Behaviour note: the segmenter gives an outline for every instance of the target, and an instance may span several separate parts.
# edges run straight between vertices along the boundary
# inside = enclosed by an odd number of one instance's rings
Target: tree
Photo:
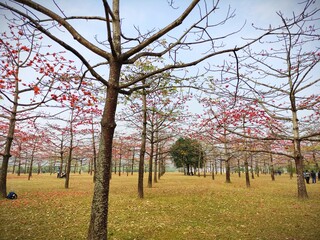
[[[150,144],[149,161],[148,187],[152,187],[152,174],[154,169],[154,182],[157,182],[157,167],[159,142],[165,139],[159,138],[159,132],[168,126],[169,126],[166,122],[171,121],[171,127],[173,121],[177,120],[175,110],[179,109],[183,99],[179,95],[174,87],[173,87],[170,74],[166,73],[161,74],[161,75],[142,80],[142,83],[145,87],[138,91],[124,98],[124,104],[127,106],[121,110],[121,120],[125,121],[135,128],[139,129],[141,132],[141,140],[139,165],[138,188],[138,195],[140,199],[144,197],[143,187],[144,169],[147,141],[148,139]],[[152,62],[146,58],[136,62],[133,66],[127,67],[129,72],[126,77],[135,79],[135,73],[158,69],[153,65],[157,65],[160,62],[156,61]],[[174,83],[178,83],[182,80],[175,79]],[[171,103],[173,98],[177,103]],[[169,136],[166,134],[165,138]]]
[[[107,224],[109,187],[113,137],[116,125],[115,118],[119,94],[129,94],[138,89],[146,87],[142,84],[138,87],[134,85],[152,76],[168,71],[194,66],[209,58],[229,52],[234,52],[258,40],[258,38],[239,47],[223,48],[224,44],[218,42],[233,34],[231,33],[221,36],[211,36],[211,29],[224,23],[235,15],[230,11],[225,18],[215,23],[211,23],[209,16],[215,13],[218,9],[218,1],[209,6],[206,1],[194,0],[181,12],[179,16],[166,26],[157,31],[150,31],[142,34],[136,27],[137,33],[136,37],[126,37],[124,24],[121,24],[120,11],[120,0],[112,0],[112,8],[107,0],[102,1],[105,16],[67,16],[63,8],[59,6],[56,11],[30,0],[16,0],[8,3],[0,3],[2,8],[12,11],[16,16],[20,16],[24,22],[23,27],[30,29],[36,28],[61,46],[74,54],[86,68],[84,75],[91,74],[92,78],[106,86],[106,96],[101,123],[101,138],[99,146],[99,155],[97,165],[97,180],[95,185],[91,211],[91,217],[88,235],[88,239],[107,239]],[[121,71],[123,66],[132,64],[142,58],[167,58],[167,61],[156,69],[137,73],[135,78],[131,79],[121,78]],[[96,39],[92,41],[83,34],[73,24],[76,20],[81,21],[84,26],[84,19],[90,28],[94,30],[95,22],[104,23],[106,35],[103,40]],[[206,44],[203,55],[199,55],[187,61],[180,59],[178,53],[188,52],[192,49]],[[179,27],[198,5],[200,10],[198,19],[186,26],[185,30],[179,33]],[[96,64],[88,60],[85,54],[89,51],[95,55],[95,60],[102,60]],[[63,33],[62,37],[56,30],[58,27]],[[176,36],[171,39],[170,34]],[[163,38],[169,38],[165,42]]]
[[[29,133],[28,140],[29,146],[27,146],[27,149],[31,149],[30,160],[29,168],[28,179],[29,180],[31,179],[33,170],[33,166],[34,160],[35,160],[37,155],[41,156],[40,151],[43,152],[45,152],[43,147],[45,144],[44,133],[40,131],[36,131],[36,133],[32,134]],[[38,161],[40,161],[39,158]]]
[[[154,182],[158,181],[157,180],[157,167],[159,147],[159,143],[173,137],[177,124],[181,122],[182,113],[185,108],[184,103],[186,102],[186,98],[181,94],[183,93],[174,90],[168,91],[167,89],[163,89],[155,89],[152,91],[148,91],[147,100],[147,137],[150,143],[149,173],[148,180],[148,187],[152,187],[152,172],[154,172]],[[161,133],[162,137],[159,136]]]
[[[232,137],[232,133],[228,131],[229,125],[233,125],[235,120],[230,113],[229,107],[231,103],[222,99],[223,100],[209,98],[205,98],[201,100],[205,109],[205,113],[202,119],[201,127],[205,129],[204,134],[207,139],[214,144],[218,146],[220,145],[221,151],[220,155],[224,155],[223,159],[225,163],[226,173],[226,183],[231,183],[230,164],[231,160],[233,157],[231,146]],[[222,159],[219,160],[222,161]]]
[[[201,122],[200,126],[203,132],[204,136],[208,139],[220,149],[220,156],[225,164],[226,174],[226,183],[231,183],[231,165],[233,160],[238,156],[238,173],[240,178],[240,159],[242,158],[244,163],[246,176],[246,182],[248,187],[250,186],[249,171],[249,160],[250,158],[250,163],[253,162],[253,154],[257,152],[259,146],[263,149],[253,137],[261,136],[261,133],[268,132],[272,120],[257,103],[244,101],[240,101],[240,96],[236,103],[232,97],[227,99],[223,97],[225,88],[219,89],[216,87],[215,95],[201,99],[205,112],[205,113],[201,118]],[[251,165],[251,176],[253,174]]]
[[[84,96],[88,96],[85,98],[78,97],[73,94],[71,94],[70,106],[70,119],[66,122],[68,122],[67,131],[70,134],[69,139],[70,140],[69,145],[68,157],[67,162],[66,175],[65,188],[69,188],[70,173],[71,169],[71,164],[73,157],[73,151],[76,146],[77,148],[77,144],[75,144],[75,135],[79,130],[77,129],[81,126],[84,126],[88,121],[90,122],[92,117],[92,113],[94,108],[90,109],[92,104],[96,101],[95,96],[94,98],[92,94],[88,93]],[[94,147],[93,149],[93,153],[94,153],[95,149]],[[85,109],[89,107],[89,110]],[[82,101],[85,100],[85,102]]]
[[[142,132],[141,147],[140,151],[145,152],[147,141],[150,145],[150,152],[147,152],[149,156],[149,162],[148,187],[152,187],[152,180],[157,183],[158,171],[159,144],[171,137],[175,125],[179,122],[179,118],[182,113],[186,99],[178,90],[168,86],[170,80],[168,79],[157,78],[159,79],[147,79],[152,82],[149,88],[132,94],[126,103],[128,106],[122,110],[121,114],[122,118],[130,125]],[[138,192],[138,197],[143,198],[143,185],[144,163],[144,156],[140,154],[142,158],[141,161],[141,165],[139,169]]]
[[[306,141],[316,141],[320,134],[319,129],[315,127],[312,132],[308,126],[319,120],[320,99],[317,89],[320,79],[316,70],[320,62],[320,58],[319,47],[314,43],[319,41],[319,26],[317,25],[319,18],[319,8],[315,6],[313,1],[306,1],[301,13],[295,14],[290,18],[285,17],[280,11],[278,15],[284,26],[280,30],[265,38],[260,44],[255,46],[255,50],[251,47],[244,49],[243,56],[236,58],[234,62],[225,66],[223,75],[224,79],[229,79],[224,83],[230,85],[232,89],[236,89],[238,96],[242,95],[242,99],[252,102],[258,103],[274,122],[281,122],[281,129],[274,125],[270,126],[271,131],[260,136],[260,139],[267,141],[273,140],[278,141],[284,140],[292,143],[293,152],[288,154],[284,151],[280,154],[285,155],[290,158],[294,159],[296,167],[298,198],[304,199],[309,197],[308,196],[303,175],[304,167],[304,158],[301,144]],[[255,28],[258,30],[269,31],[269,29]]]
[[[0,84],[0,98],[2,100],[0,117],[5,119],[8,123],[6,130],[6,138],[3,145],[4,149],[0,151],[3,158],[0,176],[0,191],[1,197],[6,197],[7,190],[7,186],[6,182],[7,176],[8,163],[11,156],[11,149],[17,122],[35,119],[43,114],[34,112],[36,109],[52,100],[50,94],[57,86],[56,81],[60,76],[59,72],[64,68],[71,72],[72,68],[67,61],[63,58],[59,52],[51,53],[47,52],[43,54],[43,51],[48,50],[49,47],[41,43],[43,37],[37,30],[27,31],[14,23],[8,25],[9,32],[5,32],[1,34],[0,43],[0,71],[1,75]],[[26,72],[35,77],[25,77]]]
[[[200,159],[200,166],[202,166],[204,157],[204,153],[200,144],[195,140],[193,140],[189,138],[180,138],[171,146],[170,150],[170,154],[176,167],[180,168],[183,167],[188,172],[184,172],[188,175],[193,175],[192,169],[192,166],[195,170],[198,166],[198,164]]]

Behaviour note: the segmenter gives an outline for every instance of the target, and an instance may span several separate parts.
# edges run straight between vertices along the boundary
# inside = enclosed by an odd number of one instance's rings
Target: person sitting
[[[9,199],[14,200],[12,199],[17,199],[18,196],[17,195],[15,192],[9,192],[9,193],[6,198]]]

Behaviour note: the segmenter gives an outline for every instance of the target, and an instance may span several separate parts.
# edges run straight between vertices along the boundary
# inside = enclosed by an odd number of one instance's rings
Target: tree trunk
[[[17,158],[15,156],[14,159],[12,171],[12,174],[16,173],[15,172],[16,162]],[[0,174],[1,174],[1,173],[0,172]]]
[[[21,157],[19,157],[18,166],[18,170],[17,175],[20,176],[21,172]]]
[[[64,155],[63,148],[63,141],[62,139],[60,146],[60,165],[59,170],[57,176],[57,177],[61,177],[63,166],[64,158],[63,153]]]
[[[297,142],[297,147],[296,149],[300,149],[300,152],[299,150],[297,151],[295,150],[295,160],[297,175],[298,196],[298,198],[303,199],[309,198],[308,197],[308,196],[304,178],[303,171],[303,158],[301,154],[300,143],[301,142]]]
[[[226,171],[226,183],[231,183],[230,168],[230,158],[228,150],[227,141],[227,133],[225,123],[224,124],[224,131],[223,136],[224,152],[225,163]]]
[[[231,183],[230,168],[230,161],[229,163],[230,159],[228,159],[228,161],[227,159],[225,163],[226,165],[226,183]]]
[[[8,166],[9,160],[11,156],[11,148],[14,136],[14,132],[16,123],[16,117],[17,113],[18,103],[19,95],[18,97],[19,85],[19,81],[18,77],[19,73],[19,69],[20,68],[16,69],[15,78],[15,91],[12,110],[11,109],[11,114],[9,122],[8,133],[7,131],[6,141],[3,153],[3,159],[0,174],[0,198],[5,198],[7,195],[7,176]]]
[[[156,146],[156,151],[154,163],[154,174],[153,179],[154,183],[157,183],[158,181],[158,171],[157,173],[158,169],[158,160],[159,162],[158,155],[158,151]]]
[[[114,161],[114,174],[118,173],[117,172],[117,165],[115,157],[113,163]]]
[[[92,175],[93,173],[93,158],[90,158],[88,166],[88,174]]]
[[[75,160],[73,172],[75,174],[77,171],[78,166],[78,162],[76,158]]]
[[[253,156],[251,152],[250,154],[250,166],[251,178],[254,179],[254,175],[253,162]]]
[[[138,179],[138,196],[141,200],[144,196],[143,186],[144,172],[144,163],[146,148],[146,136],[147,120],[147,116],[146,97],[146,91],[147,90],[143,89],[142,100],[142,114],[143,112],[142,127],[141,141],[140,152],[139,160]],[[145,81],[143,81],[143,84],[145,84]]]
[[[0,185],[1,197],[4,198],[7,196],[7,175],[8,163],[10,158],[10,151],[5,151],[9,154],[5,154],[3,157],[3,160],[0,175]]]
[[[99,154],[97,162],[96,180],[95,184],[91,210],[91,216],[87,239],[90,240],[96,240],[107,239],[108,205],[110,177],[111,173],[112,151],[113,138],[116,125],[115,121],[115,117],[118,98],[117,82],[116,79],[119,79],[121,66],[114,63],[110,65],[111,72],[109,81],[110,85],[107,89],[107,95],[103,114],[101,124],[101,129],[102,135],[99,146]]]
[[[56,159],[54,159],[52,163],[52,159],[50,162],[50,176],[51,176],[53,172],[56,167]]]
[[[274,167],[273,162],[273,157],[271,152],[270,155],[270,167],[271,177],[272,181],[275,181]]]
[[[255,170],[257,177],[259,177],[260,171],[258,163],[258,161],[256,161],[255,164]]]
[[[215,178],[215,172],[214,174],[215,170],[214,163],[212,163],[212,167],[211,171],[212,175],[212,180],[216,179]]]
[[[152,188],[152,181],[153,165],[154,148],[154,134],[152,130],[151,133],[150,140],[151,144],[150,148],[149,166],[148,181],[148,188]]]
[[[135,148],[133,148],[133,152],[131,164],[131,174],[132,176],[134,171],[134,167],[135,153]]]
[[[246,186],[249,187],[250,187],[250,178],[249,174],[248,163],[247,159],[245,159],[245,170],[246,182]]]
[[[41,164],[39,160],[38,165],[38,170],[37,174],[39,175],[42,171],[41,168]]]
[[[291,180],[293,177],[293,170],[292,161],[290,160],[288,160],[288,166],[290,178]]]
[[[81,176],[82,172],[83,159],[80,159],[80,164],[79,173]]]
[[[26,156],[25,160],[24,169],[24,174],[27,174],[28,171],[27,167],[28,169],[27,165],[28,163],[28,159]]]
[[[166,160],[162,155],[161,160],[161,174],[159,175],[163,176],[165,174],[166,170]]]
[[[298,198],[303,199],[308,198],[308,196],[304,178],[303,173],[303,158],[301,148],[301,142],[299,134],[299,127],[297,111],[296,104],[295,95],[295,91],[293,90],[290,94],[290,98],[292,115],[293,139],[293,143],[294,151],[293,153],[296,166],[297,176]],[[293,89],[292,81],[291,77],[289,80],[290,86],[291,84],[291,89]]]
[[[216,176],[218,172],[217,165],[217,161],[215,159],[214,164],[215,174]]]
[[[118,175],[121,176],[121,168],[122,164],[121,166],[122,162],[121,164],[122,159],[122,155],[121,151],[122,151],[121,147],[122,143],[120,141],[120,147],[119,151],[120,149],[119,158],[119,163],[118,170],[119,168],[118,173]]]
[[[199,145],[198,154],[199,154],[198,161],[198,177],[202,176],[201,175],[200,171],[201,165],[201,150]]]
[[[154,169],[154,177],[153,179],[156,184],[158,181],[158,165],[160,165],[159,160],[160,159],[159,156],[159,137],[158,124],[156,127],[155,139],[156,137],[156,148],[155,152]]]
[[[166,161],[163,151],[164,153],[163,144],[160,148],[160,165],[159,169],[161,170],[159,176],[159,180],[161,175],[161,177],[165,174],[166,170]]]
[[[36,146],[36,143],[35,143],[32,150],[30,163],[29,170],[28,180],[30,180],[32,176],[33,165],[34,159],[34,154]]]
[[[160,180],[162,175],[162,163],[163,165],[162,161],[162,157],[160,152],[159,151],[159,156],[158,171],[158,180]]]
[[[95,176],[96,170],[96,161],[97,157],[96,146],[94,130],[94,122],[92,117],[91,131],[92,129],[92,142],[93,154],[93,158],[91,164],[90,176],[91,174],[92,176],[92,170],[93,172],[93,182],[97,181],[96,180]]]
[[[73,147],[73,116],[74,110],[73,107],[71,111],[70,124],[70,145],[69,154],[67,162],[66,177],[65,184],[65,188],[68,189],[69,187],[70,176],[71,168],[72,157]]]

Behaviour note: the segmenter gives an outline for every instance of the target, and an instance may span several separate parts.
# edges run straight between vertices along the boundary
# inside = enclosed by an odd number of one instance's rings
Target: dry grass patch
[[[236,239],[296,239],[313,240],[318,239],[320,231],[318,223],[320,208],[320,183],[307,185],[310,200],[300,201],[296,198],[296,181],[286,175],[278,176],[273,183],[268,175],[251,180],[251,188],[246,188],[244,176],[239,179],[237,175],[232,175],[232,184],[225,184],[225,175],[217,175],[214,181],[210,177],[184,176],[179,173],[167,173],[159,182],[153,184],[153,188],[145,188],[145,200],[137,199],[137,175],[131,176],[120,176],[114,175],[111,182],[109,217],[109,239],[144,239],[148,240],[155,239]],[[89,220],[93,185],[92,178],[86,174],[80,175],[72,175],[70,189],[64,189],[64,180],[45,174],[34,176],[30,182],[25,176],[18,177],[9,175],[8,184],[8,189],[14,189],[18,194],[18,200],[0,200],[0,239],[85,239]]]

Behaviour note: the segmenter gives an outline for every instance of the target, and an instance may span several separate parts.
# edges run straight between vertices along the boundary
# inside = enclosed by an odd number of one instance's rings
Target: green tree
[[[187,170],[186,174],[189,175],[191,174],[190,169],[191,167],[195,168],[199,165],[198,164],[200,160],[200,167],[203,167],[204,152],[202,149],[201,144],[196,140],[195,140],[188,138],[179,138],[175,143],[170,149],[170,154],[176,167],[180,168],[182,167],[186,170]]]

